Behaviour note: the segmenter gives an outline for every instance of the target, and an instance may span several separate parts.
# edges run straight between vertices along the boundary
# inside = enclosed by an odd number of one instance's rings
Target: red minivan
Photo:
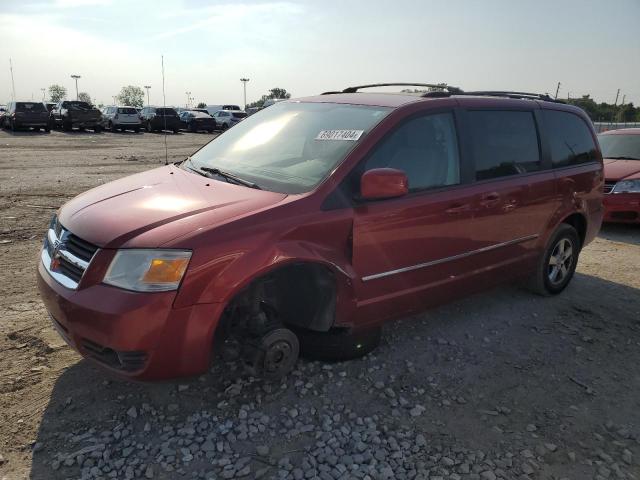
[[[539,294],[559,294],[572,278],[581,248],[593,239],[602,223],[603,163],[595,133],[585,112],[542,95],[508,92],[469,92],[440,85],[425,94],[362,93],[360,87],[275,104],[245,119],[181,162],[120,179],[88,191],[65,204],[50,223],[38,267],[38,286],[54,326],[73,348],[112,371],[135,379],[162,379],[206,372],[214,353],[222,351],[238,353],[253,371],[272,378],[291,371],[300,352],[336,359],[360,356],[377,345],[382,322],[506,282],[524,278]]]

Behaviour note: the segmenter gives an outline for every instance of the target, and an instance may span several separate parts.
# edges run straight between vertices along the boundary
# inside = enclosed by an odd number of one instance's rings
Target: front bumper
[[[640,193],[619,193],[615,194],[606,194],[603,201],[605,211],[603,221],[614,223],[640,223]]]
[[[205,372],[209,366],[213,336],[222,309],[220,304],[199,304],[182,308],[172,308],[176,292],[140,293],[127,291],[102,284],[97,284],[75,290],[68,289],[54,280],[39,260],[37,282],[41,297],[52,319],[53,325],[69,345],[82,355],[121,376],[141,380],[157,380],[196,375]]]

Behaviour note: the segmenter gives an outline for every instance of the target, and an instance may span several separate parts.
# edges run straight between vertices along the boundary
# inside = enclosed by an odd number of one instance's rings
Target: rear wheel
[[[96,125],[93,129],[94,133],[100,133],[102,130],[102,126],[98,125]]]
[[[179,129],[178,128],[174,128],[173,131],[174,135],[175,134],[179,133]]]
[[[151,124],[150,121],[147,121],[146,124],[146,131],[150,133],[152,132]]]
[[[71,122],[67,120],[63,120],[62,125],[63,130],[66,131],[71,131],[72,129],[72,124]]]
[[[114,123],[110,122],[109,123],[109,130],[114,133],[118,130],[117,129]]]
[[[228,124],[224,123],[223,123],[221,127],[222,130],[224,131],[228,129],[229,128]]]
[[[134,131],[135,133],[139,133],[140,132],[140,128],[141,127],[138,126],[134,127]]]
[[[581,246],[580,238],[575,228],[567,224],[561,224],[551,238],[544,253],[539,262],[535,273],[529,280],[528,288],[539,295],[548,296],[558,294],[565,289],[573,277],[576,268]]]

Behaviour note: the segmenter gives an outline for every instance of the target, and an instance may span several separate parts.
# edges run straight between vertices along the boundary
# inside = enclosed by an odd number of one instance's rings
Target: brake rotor
[[[297,336],[291,330],[284,328],[280,328],[269,331],[261,337],[258,343],[258,348],[261,352],[260,358],[257,358],[254,365],[265,378],[276,379],[286,376],[294,367],[298,359],[299,353],[299,342]]]

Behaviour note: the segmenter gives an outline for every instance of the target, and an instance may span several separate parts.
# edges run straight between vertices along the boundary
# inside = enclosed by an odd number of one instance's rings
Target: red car
[[[632,223],[640,223],[640,128],[631,128],[627,129],[613,130],[598,135],[604,159],[605,184],[604,191],[605,222]]]
[[[382,322],[503,283],[526,278],[535,291],[547,295],[561,292],[572,278],[581,248],[595,237],[602,221],[603,167],[595,132],[583,111],[541,95],[507,92],[468,92],[440,85],[423,95],[358,92],[364,86],[276,104],[249,117],[183,161],[102,185],[67,202],[51,221],[38,267],[38,283],[42,298],[60,335],[83,355],[124,376],[139,379],[158,379],[199,374],[207,370],[214,352],[236,352],[255,371],[274,378],[291,371],[300,352],[332,358],[348,358],[364,354],[378,343]]]

